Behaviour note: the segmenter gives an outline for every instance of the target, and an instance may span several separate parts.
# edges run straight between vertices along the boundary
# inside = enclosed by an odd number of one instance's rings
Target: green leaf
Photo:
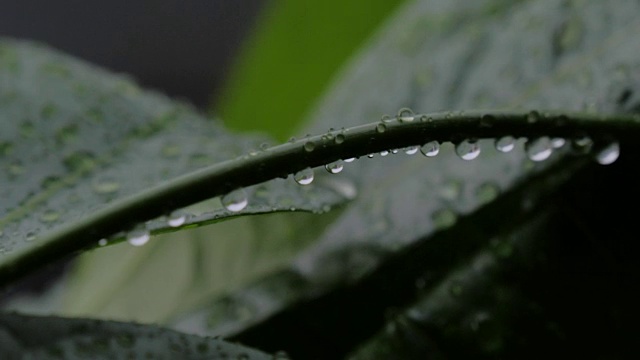
[[[336,72],[362,43],[366,40],[381,21],[389,16],[403,0],[376,0],[368,1],[364,10],[361,3],[333,0],[310,4],[293,0],[269,2],[263,12],[229,78],[227,87],[214,110],[220,113],[228,126],[237,129],[248,131],[260,130],[268,132],[281,140],[295,134],[291,131],[300,125],[310,107],[328,84]]]
[[[406,106],[421,111],[460,110],[483,108],[554,110],[600,112],[624,109],[619,100],[625,91],[637,92],[637,86],[628,88],[639,65],[635,51],[640,45],[636,36],[638,4],[629,1],[572,3],[561,1],[425,1],[412,1],[398,12],[376,39],[358,56],[328,94],[318,105],[308,132],[318,132],[329,127],[351,126]],[[287,283],[278,279],[297,278],[289,287],[266,290],[258,283],[192,313],[180,326],[194,326],[200,333],[223,332],[250,343],[287,348],[293,356],[304,354],[315,345],[327,357],[339,356],[382,326],[381,308],[393,301],[409,302],[412,295],[386,294],[375,297],[386,289],[381,285],[363,297],[376,304],[362,316],[339,320],[329,315],[338,311],[331,304],[341,304],[340,315],[367,308],[360,302],[350,308],[347,301],[379,267],[395,255],[432,240],[441,234],[460,234],[477,219],[485,219],[481,224],[496,233],[495,224],[513,222],[518,212],[496,214],[490,205],[504,199],[519,199],[510,195],[516,189],[525,208],[533,207],[587,164],[577,160],[566,147],[542,163],[530,162],[522,149],[524,141],[519,139],[516,151],[504,155],[496,150],[492,141],[479,141],[482,151],[477,161],[465,161],[459,158],[450,144],[445,144],[436,158],[430,159],[400,155],[377,156],[372,160],[363,159],[346,167],[342,174],[357,184],[359,195],[311,248],[298,257],[290,269],[262,280],[266,283]],[[256,306],[251,319],[230,316],[219,320],[220,309],[239,307],[256,303],[270,305]],[[311,334],[333,334],[337,344],[319,346]],[[454,238],[441,247],[454,249],[461,241]],[[295,333],[298,337],[283,339],[268,334]],[[336,322],[345,330],[337,335]],[[460,127],[461,138],[465,137],[466,128]],[[363,319],[373,319],[364,326]]]
[[[173,102],[158,94],[142,91],[127,78],[114,75],[39,45],[5,39],[0,44],[0,112],[2,131],[0,138],[3,170],[0,179],[3,200],[0,207],[0,277],[7,281],[46,263],[98,242],[102,237],[113,236],[112,240],[122,239],[133,226],[193,202],[206,199],[206,193],[221,195],[235,182],[226,182],[217,186],[200,183],[200,189],[188,179],[201,177],[195,170],[257,150],[266,139],[262,137],[233,135],[224,130],[217,121],[205,118],[186,105]],[[295,210],[320,211],[346,201],[345,197],[331,183],[304,190],[291,181],[278,180],[246,189],[250,205],[243,214],[227,211],[215,202],[184,222],[181,227],[221,220],[230,216]],[[156,233],[175,229],[164,219],[146,225]],[[175,184],[188,187],[181,193],[175,193]],[[154,200],[148,194],[161,195],[165,200]]]
[[[170,358],[193,359],[272,359],[273,357],[262,352],[236,344],[217,339],[201,337],[179,333],[174,331],[153,326],[84,319],[74,319],[55,317],[36,317],[5,313],[0,315],[0,356],[5,359],[19,358],[24,359],[85,359],[148,358],[161,359]]]

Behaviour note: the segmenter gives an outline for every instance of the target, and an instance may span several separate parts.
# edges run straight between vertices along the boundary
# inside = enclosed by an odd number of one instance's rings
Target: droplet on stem
[[[505,136],[500,138],[495,141],[495,149],[503,153],[507,153],[511,151],[515,148],[515,139],[511,136]]]
[[[601,150],[596,154],[596,160],[599,164],[604,165],[608,165],[614,163],[618,159],[620,152],[619,142],[613,142]]]
[[[303,185],[308,185],[312,183],[314,179],[314,174],[313,169],[309,168],[302,170],[294,174],[294,179],[298,184]]]
[[[439,142],[437,141],[430,141],[423,145],[420,149],[421,152],[424,156],[429,157],[434,157],[438,155],[440,148]]]
[[[126,235],[127,241],[130,244],[134,246],[142,246],[146,244],[149,240],[150,238],[150,231],[145,228],[140,228],[131,231]]]
[[[470,160],[476,159],[479,155],[481,151],[479,143],[475,140],[469,139],[468,140],[464,140],[456,145],[455,149],[456,153],[461,159],[469,161]]]
[[[329,164],[325,165],[325,168],[329,173],[334,174],[340,173],[343,169],[344,166],[342,161],[337,161]]]
[[[549,158],[553,152],[553,148],[550,141],[549,137],[539,137],[541,138],[529,139],[525,144],[525,150],[527,155],[529,159],[535,162],[543,161]]]
[[[248,202],[247,195],[244,189],[240,188],[232,191],[225,195],[221,199],[222,205],[229,211],[234,212],[238,212],[242,210],[247,206]]]

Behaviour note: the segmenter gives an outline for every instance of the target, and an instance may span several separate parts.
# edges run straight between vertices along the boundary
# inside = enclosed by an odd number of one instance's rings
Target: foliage
[[[5,39],[0,46],[1,155],[7,170],[2,175],[0,278],[5,286],[41,265],[83,250],[128,239],[133,244],[148,241],[147,229],[155,234],[214,222],[224,230],[255,228],[253,241],[244,253],[263,252],[265,259],[285,250],[298,255],[291,262],[283,255],[281,265],[257,266],[250,283],[223,295],[206,289],[212,273],[233,273],[233,260],[213,272],[202,246],[218,239],[200,239],[182,247],[183,255],[155,239],[140,249],[115,245],[97,252],[71,289],[71,308],[83,307],[83,285],[101,278],[106,287],[89,288],[103,308],[87,304],[84,315],[136,320],[121,309],[149,307],[142,320],[203,336],[220,336],[272,354],[283,349],[295,358],[536,358],[558,348],[558,354],[594,358],[625,357],[634,350],[631,334],[637,319],[633,285],[638,273],[633,215],[617,208],[616,199],[635,201],[639,195],[630,176],[636,166],[638,120],[637,2],[621,0],[607,3],[556,1],[475,1],[415,0],[402,7],[349,66],[313,112],[306,130],[315,135],[273,147],[261,146],[265,137],[230,133],[192,109],[136,87],[131,82],[37,45]],[[215,340],[128,324],[54,318],[23,318],[4,314],[2,340],[8,356],[20,351],[56,356],[60,347],[80,349],[97,340],[105,351],[143,351],[118,348],[109,338],[110,331],[125,331],[151,351],[162,351],[161,340],[149,340],[149,331],[182,341],[180,351]],[[145,300],[133,305],[130,288],[169,287],[168,298]],[[56,323],[62,335],[28,340],[19,334]],[[423,115],[400,110],[396,116],[367,124],[382,113],[408,106],[430,112]],[[327,165],[328,172],[316,171],[311,185],[298,186],[308,174],[307,168]],[[288,213],[291,209],[319,213],[305,216]],[[185,207],[213,197],[221,197],[194,207]],[[97,257],[113,249],[115,257]],[[356,156],[357,162],[336,163]]]

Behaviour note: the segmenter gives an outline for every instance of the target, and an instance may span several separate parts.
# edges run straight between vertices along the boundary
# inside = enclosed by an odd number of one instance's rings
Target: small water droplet
[[[171,227],[178,227],[182,225],[186,222],[187,216],[183,211],[173,211],[169,216],[167,220],[167,224]]]
[[[290,137],[288,141],[291,143],[293,143],[297,141],[298,140],[294,137]]]
[[[419,147],[417,146],[409,146],[411,147],[407,147],[404,151],[407,155],[413,155],[417,153],[419,149]]]
[[[389,151],[391,152],[389,153],[393,154],[397,154],[399,151],[399,149],[393,149]]]
[[[479,143],[475,140],[464,140],[456,145],[455,149],[456,153],[461,159],[466,160],[471,160],[476,159],[479,155],[481,151]]]
[[[37,239],[37,235],[38,231],[34,231],[36,230],[27,232],[25,239],[27,241],[31,242],[36,240]]]
[[[108,194],[113,193],[119,190],[120,186],[119,182],[112,178],[108,177],[104,177],[94,182],[93,187],[94,191],[99,194]]]
[[[142,246],[146,244],[149,240],[150,238],[150,231],[145,228],[140,228],[131,231],[126,235],[127,241],[130,244],[134,246]]]
[[[345,140],[345,135],[341,133],[337,134],[336,135],[334,141],[335,144],[342,144]]]
[[[378,123],[376,127],[376,132],[379,133],[384,133],[386,130],[386,125],[383,123]]]
[[[573,150],[579,153],[586,154],[590,152],[593,146],[593,141],[588,136],[584,136],[579,138],[573,139],[572,144],[572,146]]]
[[[270,146],[269,143],[265,142],[261,143],[259,147],[263,151],[267,150]]]
[[[554,149],[558,149],[564,146],[566,142],[567,141],[563,138],[554,138],[552,139],[551,140],[551,145]]]
[[[107,245],[108,244],[108,240],[105,238],[103,238],[98,241],[98,245],[102,247]]]
[[[313,169],[309,168],[307,168],[294,174],[294,179],[298,184],[303,185],[308,185],[312,183],[314,179],[314,174]]]
[[[375,154],[371,153],[372,154],[368,154],[367,157],[370,158],[374,158],[375,156]]]
[[[307,152],[312,152],[315,148],[315,143],[311,141],[306,141],[304,145],[304,150]]]
[[[325,165],[325,168],[329,173],[334,174],[340,173],[343,169],[344,166],[342,161],[337,161],[329,164]]]
[[[248,204],[247,194],[243,188],[237,189],[232,191],[225,195],[221,199],[222,205],[229,211],[234,212],[238,212],[244,209]]]
[[[392,117],[386,114],[382,116],[381,121],[384,123],[388,123],[393,121]]]
[[[346,163],[350,163],[356,160],[356,158],[354,157],[350,158],[349,158],[342,160]]]
[[[429,157],[434,157],[438,155],[440,148],[439,142],[437,141],[430,141],[423,145],[420,149],[421,152],[424,156]]]
[[[543,161],[549,158],[553,152],[553,148],[551,145],[550,139],[547,137],[541,137],[534,139],[529,139],[525,144],[525,150],[529,159],[535,162]]]
[[[398,111],[397,117],[400,122],[412,122],[415,118],[415,116],[413,112],[410,108],[403,108]]]
[[[515,148],[515,139],[511,136],[505,136],[500,138],[495,141],[495,146],[496,150],[501,151],[499,152],[507,153],[511,151]]]
[[[596,154],[596,160],[599,164],[604,165],[608,165],[613,163],[619,158],[620,150],[619,143],[613,142],[604,148]]]
[[[380,156],[382,156],[383,157],[388,155],[389,153],[389,151],[385,150],[384,150],[380,152]]]
[[[531,110],[527,116],[527,122],[531,124],[535,123],[540,119],[540,115],[538,111],[533,110],[532,112]]]

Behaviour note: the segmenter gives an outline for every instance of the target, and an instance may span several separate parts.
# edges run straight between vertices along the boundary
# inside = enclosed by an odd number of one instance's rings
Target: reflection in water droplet
[[[367,157],[370,158],[374,158],[375,154],[371,153],[372,154],[368,154]]]
[[[248,204],[247,194],[243,188],[237,189],[225,195],[221,199],[222,205],[229,211],[234,212],[238,212],[244,209]]]
[[[376,126],[376,132],[379,133],[384,133],[386,130],[386,125],[382,123],[381,123]]]
[[[145,228],[139,228],[141,229],[136,229],[131,231],[126,235],[127,241],[130,244],[134,246],[142,246],[146,244],[149,240],[150,238],[150,232]]]
[[[388,155],[389,153],[389,151],[385,150],[384,150],[380,152],[380,156],[382,156],[383,157]]]
[[[620,150],[619,143],[613,142],[604,148],[596,154],[596,160],[599,164],[604,165],[608,165],[613,163],[619,158]]]
[[[554,138],[552,139],[551,140],[551,146],[555,149],[557,149],[562,147],[565,145],[566,141],[564,138]]]
[[[461,159],[466,160],[471,160],[476,159],[479,155],[481,151],[479,143],[475,140],[464,140],[456,145],[455,149],[456,153]]]
[[[434,157],[438,155],[440,148],[439,142],[437,141],[431,141],[421,146],[420,150],[423,155],[427,157]]]
[[[356,158],[354,157],[350,158],[349,158],[342,160],[346,163],[350,163],[356,160]]]
[[[312,183],[314,179],[314,174],[313,169],[309,168],[307,168],[294,174],[294,179],[298,184],[303,185],[308,185]]]
[[[500,138],[495,141],[495,146],[496,150],[501,151],[499,152],[507,153],[511,151],[515,148],[515,139],[511,136],[505,136]]]
[[[417,146],[410,146],[405,149],[405,153],[408,155],[413,155],[417,153],[419,149],[419,147]]]
[[[551,145],[550,139],[547,137],[541,137],[534,139],[529,139],[525,144],[525,150],[529,159],[535,162],[543,161],[549,158],[553,152],[553,148]]]
[[[411,122],[414,120],[415,116],[413,112],[410,108],[403,108],[398,111],[397,117],[400,122]]]
[[[335,174],[340,173],[343,169],[344,166],[342,161],[338,161],[325,165],[325,169],[330,173]]]
[[[304,150],[307,152],[312,152],[315,148],[315,143],[311,141],[306,141],[304,145]]]
[[[173,211],[169,216],[167,220],[167,224],[171,227],[178,227],[182,225],[186,222],[187,217],[185,213],[181,211]]]

